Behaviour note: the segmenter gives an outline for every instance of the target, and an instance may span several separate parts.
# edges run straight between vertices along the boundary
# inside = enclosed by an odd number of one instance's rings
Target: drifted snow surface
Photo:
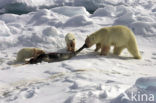
[[[131,101],[129,98],[132,92],[135,94],[152,94],[156,96],[156,48],[155,44],[156,42],[156,10],[155,3],[149,0],[144,2],[138,1],[127,0],[126,5],[116,0],[115,2],[112,0],[104,0],[108,3],[102,8],[97,9],[93,14],[89,14],[84,7],[71,7],[67,6],[50,9],[42,9],[22,15],[11,14],[7,14],[0,15],[0,88],[0,103],[73,103],[136,103],[136,101]],[[48,63],[44,62],[31,65],[13,65],[18,50],[25,47],[36,47],[44,49],[47,52],[55,52],[57,51],[66,52],[66,47],[64,38],[68,31],[76,35],[76,47],[77,49],[82,46],[87,36],[88,35],[102,27],[116,25],[118,24],[125,25],[132,29],[136,36],[138,42],[139,50],[142,56],[141,60],[134,60],[126,49],[123,52],[119,57],[112,55],[112,50],[109,56],[101,56],[97,53],[93,52],[95,47],[85,49],[78,55],[68,60],[60,62]],[[83,0],[79,0],[79,3],[83,4]],[[139,102],[142,103],[148,103],[146,102]],[[36,0],[36,5],[38,1]],[[151,103],[155,102],[147,102]]]

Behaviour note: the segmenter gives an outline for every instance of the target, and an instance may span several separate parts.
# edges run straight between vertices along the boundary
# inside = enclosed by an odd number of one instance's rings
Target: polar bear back
[[[118,26],[107,27],[103,28],[96,32],[100,32],[95,34],[99,35],[99,39],[102,39],[98,41],[103,41],[104,44],[114,45],[121,46],[125,44],[126,47],[126,43],[127,45],[129,41],[134,40],[135,42],[135,37],[133,33],[129,28],[125,26],[117,25]]]
[[[24,48],[20,50],[17,55],[16,61],[19,62],[25,62],[25,59],[33,57],[35,54],[37,50],[37,52],[40,51],[40,52],[44,51],[38,48]]]

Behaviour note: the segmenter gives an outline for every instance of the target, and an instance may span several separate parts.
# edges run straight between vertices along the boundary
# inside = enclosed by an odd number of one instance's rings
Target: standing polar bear
[[[96,48],[95,51],[99,51],[97,50],[101,49],[101,55],[106,55],[108,54],[110,50],[110,46],[113,45],[114,47],[113,54],[118,55],[120,55],[123,49],[126,48],[127,48],[129,52],[133,55],[135,59],[141,59],[140,53],[139,53],[137,45],[136,39],[134,34],[128,27],[120,25],[115,25],[117,26],[107,27],[101,28],[101,29],[93,33],[89,36],[86,38],[85,43],[86,44],[88,48],[95,44],[96,44]]]
[[[44,51],[38,48],[24,48],[20,50],[17,54],[16,61],[19,62],[27,62],[24,60],[32,57],[37,57],[38,55],[46,53]]]
[[[67,46],[67,50],[73,52],[75,51],[75,37],[72,33],[68,33],[65,37],[66,44]]]

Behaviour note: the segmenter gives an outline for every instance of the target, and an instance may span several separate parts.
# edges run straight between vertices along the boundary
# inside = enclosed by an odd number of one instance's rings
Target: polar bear
[[[71,52],[74,52],[75,50],[75,37],[72,33],[68,33],[67,35],[66,33],[65,39],[67,47],[67,50]]]
[[[136,39],[134,34],[128,27],[120,25],[115,25],[117,26],[107,27],[101,28],[101,29],[93,33],[89,36],[86,38],[85,43],[86,44],[88,48],[95,44],[96,44],[96,48],[95,51],[99,51],[97,50],[101,49],[101,55],[108,55],[108,54],[110,50],[110,46],[114,46],[113,54],[118,55],[120,55],[123,49],[126,48],[127,48],[130,53],[132,54],[135,59],[141,59],[140,53],[139,53],[137,45]]]
[[[38,48],[24,48],[20,50],[19,50],[18,54],[17,52],[16,62],[25,62],[25,59],[33,57],[37,57],[38,55],[46,53],[44,51]]]

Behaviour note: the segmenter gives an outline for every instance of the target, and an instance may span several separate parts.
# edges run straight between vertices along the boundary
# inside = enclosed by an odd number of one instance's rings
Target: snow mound
[[[18,19],[18,15],[14,14],[3,14],[5,15],[1,15],[0,18],[2,20],[6,22],[6,23],[10,22],[13,22],[17,20]]]
[[[23,46],[30,47],[38,47],[42,45],[45,45],[45,47],[49,47],[48,46],[52,48],[55,48],[60,47],[60,48],[64,46],[64,43],[62,41],[64,40],[64,36],[60,35],[58,31],[55,27],[48,27],[50,26],[43,28],[42,33],[37,33],[33,32],[29,34],[28,33],[30,32],[26,32],[19,36],[18,39],[17,45],[19,45],[19,44]],[[36,27],[34,31],[38,30],[41,27]],[[59,42],[61,43],[58,43]]]
[[[113,100],[112,103],[155,103],[156,101],[156,77],[143,77],[138,79],[137,78],[135,85],[127,90],[116,98],[116,99]]]
[[[54,36],[52,37],[58,36],[58,32],[56,28],[54,27],[47,27],[47,28],[43,30],[43,35],[46,36]]]
[[[41,9],[43,10],[38,10],[38,12],[33,12],[27,15],[29,15],[29,16],[27,20],[27,23],[32,26],[33,24],[33,26],[46,25],[57,26],[61,26],[62,24],[62,20],[60,19],[61,17],[65,19],[66,21],[66,17],[61,15],[62,14],[58,14],[54,12],[51,10],[45,9]]]
[[[47,43],[52,44],[50,45],[54,47],[57,48],[55,47],[64,48],[65,46],[64,35],[58,31],[55,27],[48,27],[44,29],[42,33],[42,38],[44,41],[46,45]]]
[[[155,32],[156,34],[156,23],[144,22],[135,22],[131,24],[131,27],[134,32],[139,35],[143,35],[150,36],[156,35]]]
[[[32,17],[28,23],[32,24],[33,25],[41,25],[46,24],[50,21],[51,17],[50,11],[46,9],[41,9],[43,10],[40,10],[36,13],[32,13]],[[37,18],[37,19],[36,20],[36,18]]]
[[[133,11],[129,9],[124,6],[120,6],[116,8],[116,17],[117,17],[114,23],[116,25],[125,25],[129,26],[129,23],[131,23],[135,21],[135,19]]]
[[[72,16],[80,15],[84,15],[88,16],[89,14],[84,7],[73,7],[65,6],[63,7],[58,7],[51,9],[53,11],[63,15],[71,17]],[[74,12],[73,13],[73,11],[74,11]]]
[[[156,87],[156,77],[147,77],[149,78],[145,77],[147,78],[141,78],[137,79],[135,84],[137,87],[147,89],[153,86],[154,87]],[[156,94],[156,91],[155,92]]]
[[[87,17],[83,15],[76,15],[78,16],[74,16],[68,19],[63,25],[65,27],[75,27],[88,25],[93,24],[92,20]]]
[[[2,36],[6,37],[11,35],[10,29],[9,29],[5,23],[6,22],[0,21],[0,36]]]
[[[108,16],[109,17],[114,16],[115,8],[112,6],[109,5],[103,8],[99,8],[94,12],[92,16]]]

